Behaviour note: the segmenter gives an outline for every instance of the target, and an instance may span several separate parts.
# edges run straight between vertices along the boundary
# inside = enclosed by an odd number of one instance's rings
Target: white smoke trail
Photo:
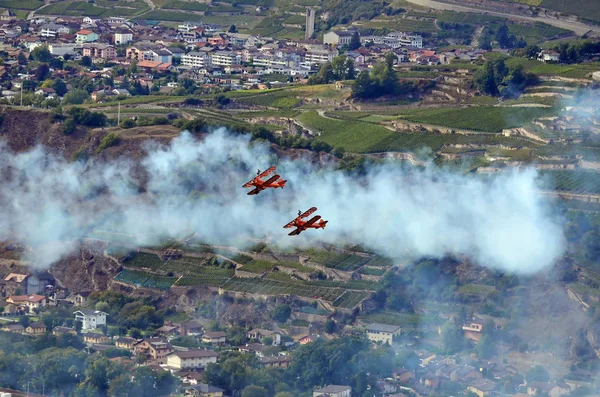
[[[317,169],[304,160],[280,160],[277,172],[289,182],[283,190],[268,189],[257,196],[247,196],[241,185],[253,176],[256,168],[265,169],[277,160],[269,151],[267,145],[250,143],[248,136],[232,135],[221,129],[214,132],[200,142],[185,132],[165,147],[149,141],[146,146],[147,156],[140,162],[147,175],[146,194],[138,194],[139,183],[133,175],[133,164],[124,159],[107,164],[89,163],[85,165],[70,163],[49,154],[39,147],[25,153],[15,154],[0,146],[0,205],[0,240],[15,239],[33,248],[28,259],[37,266],[46,267],[68,254],[93,227],[115,230],[135,236],[137,245],[155,244],[160,238],[180,238],[194,232],[203,242],[216,243],[239,241],[239,237],[268,238],[271,243],[286,247],[320,241],[331,243],[360,243],[388,256],[442,256],[450,253],[470,255],[481,265],[517,273],[532,273],[550,265],[563,251],[562,232],[536,193],[536,172],[532,170],[510,172],[487,182],[471,176],[458,175],[432,168],[421,170],[403,168],[390,164],[373,167],[365,177],[358,178],[330,169]],[[288,237],[282,226],[294,217],[299,209],[304,210],[317,205],[319,214],[329,222],[325,230],[310,230],[297,237]]]

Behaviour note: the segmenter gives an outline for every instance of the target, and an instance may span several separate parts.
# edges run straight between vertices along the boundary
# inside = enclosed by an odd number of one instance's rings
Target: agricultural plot
[[[349,308],[353,308],[369,295],[367,293],[352,291],[345,291],[342,295],[335,300],[332,304],[334,307]]]
[[[385,272],[386,270],[381,268],[365,267],[364,267],[359,270],[360,275],[361,274],[376,276],[382,276]]]
[[[38,0],[0,0],[0,8],[14,9],[27,10],[34,10],[44,5],[44,1]]]
[[[572,170],[574,171],[560,170],[552,171],[540,171],[540,180],[543,188],[550,190],[555,190],[567,192],[600,194],[600,172],[589,170]]]
[[[234,275],[234,269],[224,269],[205,266],[191,273],[185,275],[177,281],[176,285],[181,286],[221,286]]]
[[[567,1],[561,0],[543,0],[541,3],[541,7],[565,13],[579,16],[592,21],[600,21],[600,9],[596,0],[571,0]]]
[[[458,293],[462,295],[481,296],[488,296],[496,292],[496,288],[494,286],[475,284],[467,284],[462,286],[458,289]]]
[[[571,65],[546,63],[535,60],[514,57],[510,57],[505,60],[506,65],[509,67],[514,67],[518,65],[522,65],[525,71],[542,76],[557,76],[571,78],[590,78],[591,73],[600,70],[600,62],[591,62]]]
[[[301,99],[293,96],[289,90],[277,90],[275,91],[269,91],[251,96],[247,96],[235,98],[235,101],[252,105],[281,108],[291,108],[298,105]]]
[[[173,277],[158,276],[144,272],[127,270],[128,269],[124,269],[114,278],[115,280],[130,284],[135,285],[139,287],[144,287],[162,289],[166,289],[170,288],[177,279]]]
[[[386,29],[402,31],[406,31],[424,33],[430,33],[437,32],[438,30],[433,19],[424,20],[393,17],[379,17],[370,21],[361,22],[362,27],[373,29]]]
[[[420,316],[416,314],[411,314],[392,312],[383,312],[379,313],[375,313],[360,316],[361,320],[366,323],[378,323],[401,326],[406,329],[417,329],[420,325],[431,324],[437,322],[437,317],[424,316]]]
[[[371,258],[350,254],[314,249],[309,249],[301,252],[301,255],[305,255],[309,257],[309,261],[322,264],[328,267],[344,271],[352,271],[357,269],[371,260]]]
[[[134,16],[147,10],[147,5],[143,2],[128,2],[124,5],[113,5],[105,7],[82,1],[75,1],[71,2],[63,2],[52,4],[40,10],[36,13],[47,15],[61,15],[82,16],[82,15],[94,17],[126,16]]]
[[[145,14],[144,13],[144,18],[150,20],[168,21],[177,22],[183,22],[187,21],[194,22],[200,22],[204,21],[204,17],[198,14],[188,13],[174,11],[160,10],[153,10]]]

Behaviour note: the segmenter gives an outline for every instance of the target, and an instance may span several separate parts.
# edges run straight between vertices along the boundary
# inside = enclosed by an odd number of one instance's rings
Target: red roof
[[[47,298],[44,296],[34,294],[32,295],[28,295],[10,296],[6,299],[11,301],[14,302],[25,302],[38,303]]]
[[[76,33],[79,35],[88,35],[93,33],[92,31],[88,30],[81,30]]]

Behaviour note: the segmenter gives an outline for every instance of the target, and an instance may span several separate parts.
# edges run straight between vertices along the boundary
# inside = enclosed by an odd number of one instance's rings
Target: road
[[[447,10],[461,12],[483,13],[496,16],[512,19],[518,19],[533,22],[540,22],[564,29],[570,30],[581,36],[590,31],[600,32],[600,26],[590,25],[580,22],[575,22],[560,20],[542,16],[534,17],[499,12],[459,5],[440,2],[432,0],[406,0],[413,4],[438,10]]]

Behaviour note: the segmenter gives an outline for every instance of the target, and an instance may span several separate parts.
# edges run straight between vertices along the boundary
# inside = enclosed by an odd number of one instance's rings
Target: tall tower
[[[314,32],[315,22],[315,16],[316,12],[314,8],[308,7],[307,6],[306,13],[306,21],[305,36],[305,40],[309,40],[312,36]]]

